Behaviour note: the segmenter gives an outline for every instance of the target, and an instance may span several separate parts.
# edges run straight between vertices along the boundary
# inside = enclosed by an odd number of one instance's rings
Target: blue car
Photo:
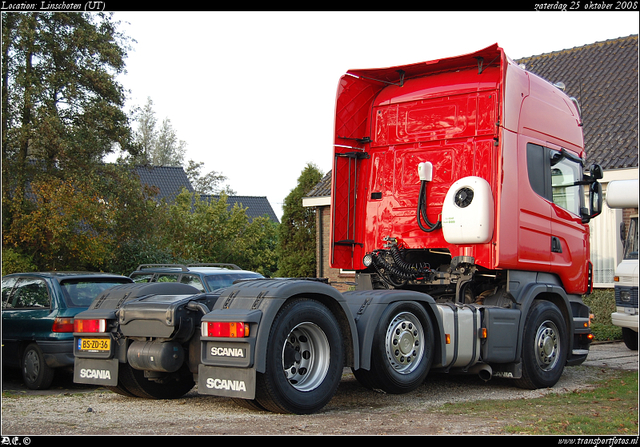
[[[93,300],[103,291],[111,287],[132,282],[129,277],[105,273],[77,272],[48,272],[46,273],[16,273],[2,277],[2,344],[3,364],[7,366],[20,367],[25,385],[31,389],[48,389],[53,379],[56,368],[72,367],[74,362],[73,345],[74,315],[87,309]]]

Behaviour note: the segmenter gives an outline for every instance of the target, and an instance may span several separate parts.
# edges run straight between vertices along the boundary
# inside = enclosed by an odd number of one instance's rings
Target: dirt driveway
[[[437,413],[437,408],[446,403],[488,399],[535,398],[551,392],[571,391],[589,387],[589,383],[604,377],[610,368],[638,370],[638,353],[627,349],[622,343],[593,345],[587,362],[582,366],[567,368],[555,388],[531,391],[515,388],[510,380],[495,378],[486,383],[474,376],[432,375],[416,392],[400,396],[376,393],[361,387],[350,372],[346,370],[336,396],[320,413],[306,416],[272,414],[240,408],[229,399],[199,395],[195,389],[181,399],[156,401],[126,398],[102,389],[77,385],[66,379],[61,380],[50,390],[43,392],[26,391],[16,379],[4,378],[3,391],[7,392],[2,401],[2,435],[11,435],[224,435],[406,435],[501,434],[503,426],[513,421],[485,417],[443,416]]]

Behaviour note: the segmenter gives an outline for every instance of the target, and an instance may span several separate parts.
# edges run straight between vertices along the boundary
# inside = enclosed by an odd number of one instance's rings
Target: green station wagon
[[[133,283],[129,277],[104,273],[77,272],[45,272],[40,273],[18,273],[2,276],[2,344],[3,364],[7,366],[20,367],[25,385],[31,389],[45,389],[49,387],[53,379],[56,368],[72,367],[74,363],[73,344],[74,316],[78,313],[86,310],[95,298],[106,289],[119,285]]]

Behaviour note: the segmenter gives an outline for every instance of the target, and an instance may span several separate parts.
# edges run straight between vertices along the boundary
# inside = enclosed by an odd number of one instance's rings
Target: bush
[[[589,295],[582,296],[584,303],[589,306],[594,317],[591,328],[596,341],[602,341],[621,340],[622,336],[621,328],[612,324],[611,319],[611,313],[616,311],[614,289],[596,289]]]
[[[32,272],[38,270],[31,257],[11,248],[4,248],[2,251],[2,276],[12,273],[27,272]]]

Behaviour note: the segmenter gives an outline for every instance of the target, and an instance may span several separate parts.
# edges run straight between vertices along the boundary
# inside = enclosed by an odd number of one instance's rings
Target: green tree
[[[203,162],[196,162],[192,160],[189,160],[185,170],[191,184],[196,192],[203,195],[218,195],[225,194],[229,196],[235,195],[236,193],[228,184],[222,185],[228,178],[221,173],[216,171],[211,171],[206,174],[202,174],[201,171],[204,164]]]
[[[36,12],[26,13],[2,12],[2,204],[3,248],[10,248],[34,261],[38,268],[69,268],[73,266],[95,266],[107,263],[110,257],[108,250],[117,216],[113,205],[118,201],[111,192],[103,190],[105,185],[98,173],[104,156],[118,148],[124,151],[134,151],[130,136],[129,117],[122,111],[126,92],[116,80],[117,74],[122,73],[130,39],[120,33],[110,14]]]
[[[184,158],[186,151],[186,142],[178,139],[177,133],[173,127],[169,118],[165,118],[162,122],[160,129],[156,129],[157,121],[153,107],[153,102],[151,98],[147,98],[147,102],[143,108],[139,111],[137,118],[138,126],[134,136],[135,143],[138,149],[136,156],[133,158],[133,162],[137,164],[160,166],[182,166],[184,162]]]
[[[224,183],[228,178],[221,173],[213,170],[203,175],[202,170],[204,163],[189,160],[185,166],[184,160],[186,149],[186,142],[178,139],[177,134],[172,125],[170,119],[165,118],[160,129],[156,128],[157,122],[152,99],[147,97],[147,103],[137,114],[136,120],[138,125],[134,135],[135,144],[138,149],[137,154],[130,161],[136,164],[160,166],[183,166],[188,177],[196,192],[203,195],[219,195],[223,193],[234,196],[235,192],[229,185]]]
[[[76,168],[89,162],[98,163],[118,146],[125,150],[130,148],[130,136],[129,119],[122,109],[125,101],[125,91],[115,78],[124,70],[129,40],[117,31],[117,24],[112,21],[110,15],[101,14],[35,12],[31,13],[2,12],[2,68],[3,72],[2,123],[2,135],[3,167],[7,162],[12,169],[25,170],[29,160],[40,160],[46,169]]]
[[[279,227],[278,248],[278,269],[277,276],[286,277],[316,277],[316,226],[315,209],[302,207],[302,198],[323,178],[323,174],[314,164],[307,164],[297,181],[297,185],[285,199],[283,206],[283,216]]]
[[[174,262],[234,263],[246,269],[253,270],[270,276],[277,265],[275,252],[277,233],[275,224],[265,217],[259,217],[250,222],[246,214],[246,209],[236,204],[229,206],[226,195],[222,195],[219,200],[214,199],[206,200],[201,199],[199,194],[184,190],[168,208],[166,218],[160,230],[164,236],[162,245],[171,256]]]

